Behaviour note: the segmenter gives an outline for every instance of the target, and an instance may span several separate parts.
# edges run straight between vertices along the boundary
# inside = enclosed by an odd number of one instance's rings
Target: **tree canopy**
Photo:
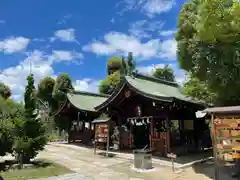
[[[114,93],[112,92],[116,89],[120,82],[120,73],[121,72],[118,71],[114,72],[115,73],[109,75],[103,80],[101,82],[99,86],[99,89],[100,93],[105,94],[109,94]]]
[[[125,61],[121,61],[123,60],[119,57],[112,57],[108,60],[107,65],[107,74],[109,75],[114,73],[115,72],[120,70],[122,66],[125,66],[126,65]]]
[[[213,104],[214,102],[215,94],[210,91],[208,87],[205,83],[206,82],[201,81],[197,78],[192,76],[189,76],[188,81],[184,84],[183,89],[184,94],[193,98],[198,101],[203,101],[208,104]]]
[[[0,97],[0,156],[3,156],[7,154],[5,153],[9,153],[12,152],[12,148],[14,140],[13,135],[13,131],[14,125],[12,122],[13,119],[19,118],[23,116],[24,112],[23,105],[20,103],[13,101],[15,100],[9,99],[4,99],[1,95]]]
[[[0,97],[1,95],[4,99],[8,99],[11,95],[11,91],[9,87],[5,84],[1,82],[0,85]]]
[[[126,61],[122,56],[122,58],[118,57],[113,57],[108,60],[107,65],[107,72],[108,76],[103,80],[101,82],[99,86],[99,92],[105,94],[111,94],[118,86],[119,85],[121,76],[124,75],[128,74],[129,76],[135,69],[135,61],[134,61],[132,53],[128,53],[128,56]]]
[[[54,86],[55,84],[55,80],[51,77],[44,77],[46,78],[42,79],[38,85],[37,94],[38,98],[39,98],[44,102],[48,102],[50,104],[52,103],[53,99],[52,95]]]
[[[175,81],[175,78],[174,71],[170,66],[166,65],[165,65],[163,68],[159,67],[154,70],[153,75],[154,77],[168,81]]]
[[[52,94],[54,99],[60,102],[61,101],[67,100],[66,99],[66,94],[70,91],[74,89],[72,84],[72,80],[70,76],[66,73],[64,73],[60,74],[57,78],[53,89],[53,93]]]
[[[240,103],[240,81],[239,77],[240,69],[240,19],[239,17],[240,13],[240,5],[237,1],[229,0],[188,0],[190,1],[184,4],[179,16],[178,25],[178,31],[176,35],[177,45],[178,60],[181,68],[192,74],[192,76],[197,78],[216,94],[215,102],[219,105],[235,105]]]

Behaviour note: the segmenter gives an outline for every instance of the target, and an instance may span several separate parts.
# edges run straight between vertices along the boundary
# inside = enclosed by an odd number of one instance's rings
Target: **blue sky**
[[[30,71],[29,64],[32,63],[32,71],[35,75],[36,83],[46,76],[56,77],[59,73],[64,72],[68,73],[72,77],[74,86],[78,90],[97,92],[99,81],[106,77],[106,62],[110,56],[120,56],[125,55],[129,52],[133,52],[139,71],[143,73],[151,73],[154,67],[163,66],[163,64],[170,64],[175,69],[178,82],[182,82],[185,74],[177,68],[176,55],[176,43],[173,36],[176,30],[176,26],[178,15],[185,0],[91,0],[86,1],[74,0],[70,1],[48,0],[35,1],[29,0],[20,1],[14,0],[9,0],[0,2],[0,81],[9,85],[13,92],[13,98],[21,100],[26,82],[26,77]]]

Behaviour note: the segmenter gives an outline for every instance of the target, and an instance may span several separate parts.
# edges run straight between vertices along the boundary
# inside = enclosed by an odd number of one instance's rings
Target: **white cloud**
[[[56,40],[57,39],[62,40],[60,41],[71,42],[77,42],[75,34],[75,29],[71,28],[67,29],[59,30],[54,33],[54,37],[51,37],[50,40],[52,42]]]
[[[160,14],[164,12],[168,12],[176,3],[175,0],[123,0],[122,2],[124,6],[123,12],[127,11],[138,10],[139,10],[150,17],[152,17],[157,14]]]
[[[143,9],[147,15],[148,14],[150,17],[153,16],[155,14],[159,14],[163,12],[167,12],[175,5],[175,1],[173,0],[145,0],[145,5],[144,3]]]
[[[71,61],[75,59],[81,59],[83,58],[83,54],[82,53],[78,53],[73,51],[57,50],[56,50],[51,53],[53,54],[49,56],[49,60],[52,61],[58,62],[67,61]]]
[[[176,55],[177,43],[175,40],[176,39],[167,39],[169,40],[162,41],[161,45],[160,46],[160,51],[159,56],[161,59],[170,60],[176,59]]]
[[[185,72],[178,67],[177,63],[173,63],[175,64],[168,64],[174,71],[175,76],[176,80],[176,82],[180,84],[181,85],[185,82],[187,77]],[[152,75],[152,74],[156,68],[162,68],[167,64],[152,64],[154,65],[145,66],[141,66],[137,67],[138,72],[141,73],[148,75]]]
[[[160,30],[164,24],[162,21],[150,21],[150,22],[147,20],[139,20],[134,23],[130,24],[130,26],[129,33],[134,36],[138,38],[151,38],[154,32],[155,32]]]
[[[151,75],[154,71],[155,69],[161,67],[159,68],[163,68],[165,64],[156,64],[154,65],[153,63],[152,65],[146,66],[138,66],[137,69],[138,72],[144,74]]]
[[[38,83],[40,79],[44,78],[46,76],[50,76],[54,74],[54,70],[52,69],[51,65],[44,55],[41,51],[35,51],[33,52],[28,54],[28,57],[22,61],[19,65],[12,67],[7,68],[0,72],[0,81],[5,83],[10,86],[11,90],[12,90],[13,98],[18,99],[23,97],[24,90],[26,83],[26,77],[29,75],[30,71],[30,60],[32,66],[31,70],[34,75],[34,77],[36,84]]]
[[[34,74],[35,84],[37,85],[41,79],[42,79],[47,76],[56,77],[53,67],[52,68],[53,63],[65,60],[70,61],[70,60],[74,60],[74,55],[67,51],[53,51],[52,54],[45,54],[41,51],[35,50],[35,51],[28,53],[26,58],[16,66],[10,67],[0,71],[0,82],[3,82],[10,86],[12,90],[13,98],[17,99],[18,100],[22,98],[23,96],[24,90],[26,83],[26,78],[29,74],[31,68],[31,72]],[[79,53],[74,53],[77,54]]]
[[[175,40],[170,39],[161,42],[160,39],[152,39],[148,41],[144,42],[141,42],[141,40],[133,36],[129,36],[125,34],[118,32],[110,32],[104,36],[104,42],[98,41],[93,42],[83,47],[84,52],[85,51],[89,51],[99,55],[107,55],[122,54],[126,54],[129,52],[133,52],[135,57],[141,58],[146,60],[154,57],[157,58],[163,58],[167,60],[175,60],[176,58],[176,44]]]
[[[82,91],[92,92],[96,93],[100,92],[98,91],[98,87],[100,82],[101,81],[92,79],[84,78],[86,79],[77,80],[75,81],[73,85],[74,85],[75,90]]]
[[[30,41],[30,39],[23,37],[19,36],[21,37],[11,37],[2,41],[0,41],[0,51],[2,51],[2,52],[10,54],[10,53],[19,52],[25,50],[28,45]]]
[[[159,35],[162,36],[171,36],[175,34],[176,32],[176,30],[163,30],[165,31],[160,31]]]

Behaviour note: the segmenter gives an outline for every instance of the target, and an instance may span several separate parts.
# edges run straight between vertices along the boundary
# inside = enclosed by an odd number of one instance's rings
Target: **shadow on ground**
[[[100,152],[96,154],[98,154],[98,155],[106,157],[112,158],[116,157],[116,154],[110,153],[108,153],[108,156],[106,152]]]
[[[228,163],[224,164],[221,164],[218,166],[219,174],[221,180],[240,180],[240,177],[235,177],[234,175],[236,171],[236,168],[234,163]],[[212,179],[214,179],[214,169],[215,165],[213,160],[211,160],[198,164],[196,164],[192,166],[193,170],[198,174],[203,174],[208,177]]]
[[[207,150],[209,151],[199,152],[193,153],[189,153],[185,155],[177,156],[176,160],[175,158],[174,161],[175,162],[181,164],[185,164],[195,161],[207,158],[212,157],[213,153],[212,150]],[[157,156],[152,156],[157,159],[171,162],[171,159],[169,158]]]

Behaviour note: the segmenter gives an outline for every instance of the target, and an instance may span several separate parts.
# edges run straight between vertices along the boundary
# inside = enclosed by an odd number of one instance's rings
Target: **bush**
[[[58,138],[59,137],[55,135],[54,137],[54,135],[50,135],[49,137],[48,135],[48,141],[52,142],[57,140]]]
[[[0,120],[0,156],[4,156],[8,153],[12,152],[13,138],[13,133],[12,135],[13,128],[13,124],[9,121]]]

